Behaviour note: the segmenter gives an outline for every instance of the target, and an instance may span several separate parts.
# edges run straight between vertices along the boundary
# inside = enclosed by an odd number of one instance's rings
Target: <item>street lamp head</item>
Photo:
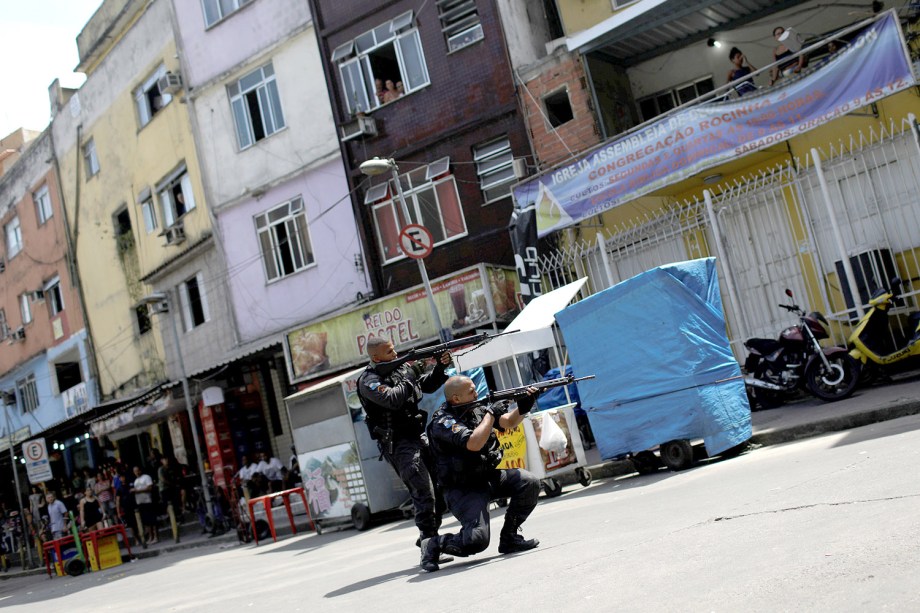
[[[360,164],[359,169],[364,175],[373,176],[383,174],[391,170],[396,168],[396,162],[392,159],[383,159],[376,157]]]

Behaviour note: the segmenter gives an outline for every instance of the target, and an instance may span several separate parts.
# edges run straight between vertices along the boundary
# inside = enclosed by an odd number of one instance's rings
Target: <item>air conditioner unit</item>
[[[524,158],[514,158],[512,164],[512,166],[515,178],[521,179],[528,175],[526,161]]]
[[[163,233],[166,239],[165,245],[178,245],[186,240],[186,235],[184,230],[184,226],[180,223],[165,229]]]
[[[40,302],[44,301],[44,290],[39,289],[28,293],[31,302]]]
[[[341,141],[349,141],[364,136],[376,136],[378,132],[374,118],[367,116],[358,116],[352,121],[341,126]]]
[[[182,79],[180,74],[168,71],[157,80],[157,85],[161,94],[177,94],[183,87]]]
[[[6,263],[4,259],[0,259],[0,273],[4,272],[6,267]]]

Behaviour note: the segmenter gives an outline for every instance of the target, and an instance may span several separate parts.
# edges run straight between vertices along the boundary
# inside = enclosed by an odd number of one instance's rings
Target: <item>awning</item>
[[[244,358],[269,348],[276,345],[281,346],[282,339],[280,334],[276,334],[248,343],[241,345],[230,351],[213,363],[204,368],[197,369],[193,372],[188,373],[189,378],[194,377]]]
[[[555,343],[552,327],[555,322],[555,314],[567,306],[586,282],[588,278],[583,278],[562,287],[537,297],[530,301],[521,312],[508,326],[505,331],[511,332],[495,338],[472,350],[454,355],[458,370],[465,371],[480,366],[511,358],[516,355],[552,347]]]
[[[766,0],[645,0],[633,4],[594,26],[567,38],[566,44],[569,51],[577,50],[583,53],[603,49],[605,54],[627,66],[632,65],[710,37],[718,32],[737,28],[767,16],[800,4],[806,0],[784,0],[777,2]]]

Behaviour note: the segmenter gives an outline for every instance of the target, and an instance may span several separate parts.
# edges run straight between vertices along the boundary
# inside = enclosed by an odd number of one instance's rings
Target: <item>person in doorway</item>
[[[540,391],[528,387],[527,396],[519,400],[513,409],[508,410],[505,403],[488,404],[466,409],[460,406],[477,400],[476,386],[468,376],[453,376],[444,385],[445,403],[435,412],[427,430],[437,465],[437,476],[444,489],[448,506],[462,526],[458,534],[446,534],[423,540],[421,544],[421,568],[427,572],[438,571],[438,557],[442,552],[463,557],[484,551],[490,543],[489,503],[494,497],[510,498],[499,540],[498,553],[509,554],[531,550],[540,544],[537,539],[525,539],[518,530],[536,506],[540,490],[539,480],[530,472],[520,469],[497,470],[504,454],[494,429],[508,430],[518,426],[533,406]]]
[[[32,520],[35,525],[40,525],[42,513],[47,514],[45,495],[39,485],[33,485],[31,488],[31,493],[29,496],[29,507]]]
[[[134,494],[134,501],[140,514],[145,540],[147,544],[155,544],[158,542],[156,525],[157,519],[157,514],[153,502],[153,482],[151,477],[143,472],[139,466],[135,466],[133,470],[135,479],[130,491]]]
[[[101,502],[96,496],[92,487],[85,487],[84,494],[79,503],[79,522],[81,530],[86,531],[92,531],[101,529],[105,526],[103,522],[104,514]]]
[[[361,374],[357,382],[359,399],[366,415],[366,423],[372,439],[376,440],[382,456],[393,467],[410,492],[415,512],[415,522],[420,534],[417,543],[437,536],[445,506],[443,498],[435,478],[434,467],[425,430],[427,415],[418,405],[424,393],[433,393],[448,379],[444,369],[451,363],[450,352],[444,352],[430,371],[426,370],[424,363],[402,364],[385,376],[376,370],[376,365],[396,359],[397,355],[392,342],[379,337],[371,337],[366,346],[371,362]]]
[[[54,540],[62,538],[66,529],[66,518],[68,511],[64,503],[57,499],[53,492],[48,492],[46,497],[49,519],[49,527]]]
[[[115,516],[115,505],[112,485],[106,470],[100,470],[96,476],[93,488],[95,496],[101,503],[105,517],[111,519]]]
[[[731,83],[740,79],[757,70],[748,62],[745,56],[738,47],[733,47],[729,53],[729,58],[733,66],[732,70],[728,71],[727,83]],[[753,80],[749,78],[734,85],[735,90],[740,97],[756,90]]]

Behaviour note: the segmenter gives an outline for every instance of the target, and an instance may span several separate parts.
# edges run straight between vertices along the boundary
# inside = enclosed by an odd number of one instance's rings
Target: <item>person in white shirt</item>
[[[152,492],[153,488],[153,481],[151,477],[143,473],[140,467],[135,466],[133,470],[136,477],[130,491],[134,493],[135,499],[144,529],[147,544],[154,544],[158,542],[156,525],[157,515],[153,502]]]
[[[248,501],[250,498],[249,482],[252,476],[252,470],[248,461],[248,457],[244,455],[241,460],[240,468],[236,475],[239,480],[243,497]]]
[[[56,540],[63,537],[66,527],[65,518],[67,514],[67,509],[63,502],[57,500],[54,493],[50,492],[46,494],[47,507],[50,523],[49,527],[52,533],[52,537]]]
[[[270,483],[272,492],[280,490],[281,484],[283,477],[281,473],[283,466],[280,460],[275,457],[269,457],[264,452],[260,454],[260,461],[258,465],[259,470]]]

